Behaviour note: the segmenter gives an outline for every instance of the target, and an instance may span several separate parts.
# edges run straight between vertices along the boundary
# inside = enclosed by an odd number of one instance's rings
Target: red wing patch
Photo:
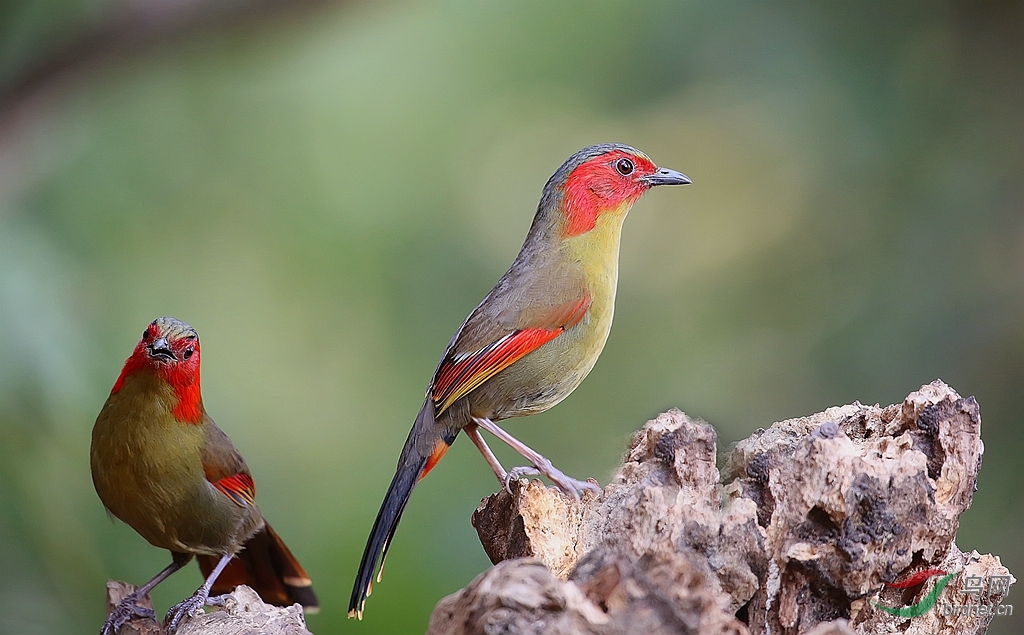
[[[446,361],[440,368],[434,385],[433,400],[437,407],[437,415],[442,412],[458,399],[471,391],[482,383],[530,352],[556,337],[564,331],[561,327],[556,329],[529,329],[512,332],[494,343],[476,352],[458,359]]]
[[[529,353],[555,338],[563,332],[583,319],[591,304],[589,294],[579,300],[560,308],[543,321],[551,327],[529,328],[513,331],[489,345],[473,353],[445,360],[437,372],[432,396],[439,415],[460,398]]]
[[[243,473],[239,473],[231,476],[222,478],[213,483],[214,486],[233,500],[238,506],[245,507],[254,504],[255,494],[255,485],[253,480],[250,475]]]

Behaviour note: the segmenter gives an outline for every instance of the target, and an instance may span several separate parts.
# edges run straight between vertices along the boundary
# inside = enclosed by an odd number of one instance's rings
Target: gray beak
[[[683,185],[690,184],[691,180],[685,175],[677,171],[665,168],[659,168],[656,173],[642,177],[640,180],[651,186],[666,185]]]
[[[151,357],[158,358],[168,361],[174,361],[175,357],[166,338],[161,337],[149,344],[147,348]]]

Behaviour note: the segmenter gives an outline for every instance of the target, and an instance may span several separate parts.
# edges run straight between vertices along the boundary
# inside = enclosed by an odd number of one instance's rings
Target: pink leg
[[[479,431],[477,424],[473,423],[463,428],[467,435],[482,454],[499,480],[507,486],[507,474],[496,457],[486,443]]]
[[[515,467],[504,476],[503,483],[507,489],[510,480],[528,474],[541,474],[547,477],[557,487],[567,494],[578,500],[580,491],[592,490],[600,494],[602,490],[597,484],[585,481],[580,481],[569,477],[553,466],[550,461],[499,427],[489,419],[474,417],[473,421],[480,427],[486,430],[513,448],[531,463],[533,467]]]

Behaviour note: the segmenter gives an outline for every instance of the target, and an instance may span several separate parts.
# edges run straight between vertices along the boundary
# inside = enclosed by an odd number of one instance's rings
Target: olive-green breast
[[[617,282],[619,245],[622,225],[628,206],[602,214],[591,231],[564,240],[557,248],[558,272],[569,270],[582,279],[582,285],[592,301],[582,320],[554,339],[528,354],[495,376],[469,396],[473,414],[497,420],[544,411],[566,398],[583,380],[594,366],[607,340],[612,323]],[[557,288],[560,281],[551,281],[551,288]]]
[[[176,400],[171,387],[154,373],[141,371],[126,378],[119,392],[110,396],[99,414],[92,433],[91,466],[95,488],[105,507],[155,546],[179,552],[218,555],[236,548],[262,522],[257,508],[241,508],[215,489],[205,478],[201,456],[208,425],[191,425],[177,422],[171,413]]]

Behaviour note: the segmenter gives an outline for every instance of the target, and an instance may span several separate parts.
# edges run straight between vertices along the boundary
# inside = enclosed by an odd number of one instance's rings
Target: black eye
[[[150,336],[148,328],[143,332],[142,337],[143,341],[148,341],[148,340]]]
[[[618,160],[615,164],[615,168],[621,175],[626,176],[630,175],[634,170],[634,165],[632,161],[626,158],[623,158]]]
[[[194,351],[194,350],[191,346],[184,351],[183,355],[183,359],[187,360],[188,359],[193,355]]]

